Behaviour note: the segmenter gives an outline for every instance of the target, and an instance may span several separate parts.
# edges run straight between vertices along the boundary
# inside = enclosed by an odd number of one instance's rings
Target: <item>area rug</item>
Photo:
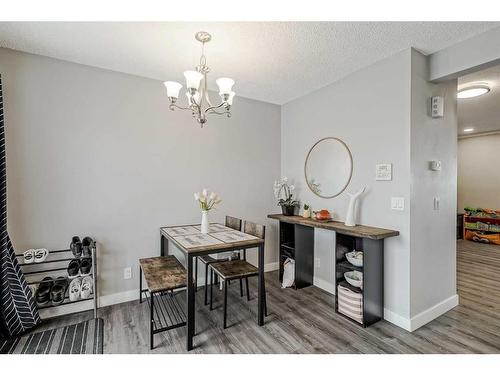
[[[0,339],[0,354],[103,354],[103,319],[93,319],[83,322],[50,330],[32,333],[5,341]]]

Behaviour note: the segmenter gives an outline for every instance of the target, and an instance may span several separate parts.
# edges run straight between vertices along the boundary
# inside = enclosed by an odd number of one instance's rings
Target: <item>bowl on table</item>
[[[360,267],[364,266],[363,265],[363,252],[354,250],[354,251],[346,253],[345,255],[348,262],[355,266]]]
[[[350,271],[344,273],[344,277],[349,284],[355,287],[360,288],[362,289],[363,281],[363,273],[362,273],[358,271]]]

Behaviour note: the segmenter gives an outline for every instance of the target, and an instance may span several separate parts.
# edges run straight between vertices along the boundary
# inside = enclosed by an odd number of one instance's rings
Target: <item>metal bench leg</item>
[[[205,278],[204,303],[205,307],[208,303],[208,263],[206,263],[205,266]]]
[[[213,280],[214,274],[212,269],[210,269],[210,311],[214,310],[213,309]]]
[[[245,279],[247,294],[247,301],[250,301],[250,297],[249,286],[248,277],[245,278]]]
[[[141,304],[142,302],[142,269],[139,265],[139,300]]]
[[[194,257],[195,267],[195,283],[194,281],[195,287],[195,292],[197,292],[198,288],[198,283],[197,285],[198,277],[198,257]]]
[[[240,289],[240,297],[243,297],[243,282],[242,278],[239,279]]]
[[[226,280],[224,280],[224,303],[223,310],[224,308],[223,315],[223,328],[226,329],[227,325],[227,291],[228,281]]]
[[[150,308],[150,350],[153,350],[154,348],[154,336],[153,332],[154,318],[154,293],[151,293],[150,291],[150,297],[151,303]]]

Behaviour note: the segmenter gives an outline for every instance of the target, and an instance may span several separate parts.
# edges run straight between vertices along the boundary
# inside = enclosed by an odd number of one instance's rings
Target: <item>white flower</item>
[[[289,188],[290,191],[292,191],[296,188],[295,187],[294,185],[290,185]]]
[[[201,203],[206,203],[207,201],[207,197],[202,195],[199,200]]]
[[[288,182],[288,178],[286,177],[282,177],[281,181],[283,182],[281,183],[287,183]]]
[[[212,192],[209,197],[210,200],[212,200],[216,198],[217,196],[215,192]]]
[[[197,193],[194,193],[194,198],[197,202],[200,198],[200,195],[197,191]]]
[[[203,197],[207,197],[208,193],[207,189],[205,187],[202,191],[202,195]]]

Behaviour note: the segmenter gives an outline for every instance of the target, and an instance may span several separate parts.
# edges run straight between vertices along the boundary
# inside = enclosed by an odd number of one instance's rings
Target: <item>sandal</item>
[[[23,252],[24,261],[24,265],[25,264],[33,263],[34,261],[34,254],[35,250],[34,249],[30,249]]]
[[[38,249],[34,250],[34,262],[36,263],[40,263],[46,260],[47,257],[49,253],[50,252],[46,249],[45,249],[41,248],[43,249]]]
[[[65,299],[65,296],[68,285],[68,282],[66,278],[62,276],[59,276],[55,281],[51,289],[50,295],[52,303],[53,306],[57,306],[63,303]]]
[[[69,264],[67,270],[69,278],[72,279],[78,276],[79,274],[79,272],[81,261],[80,259],[73,259]]]

